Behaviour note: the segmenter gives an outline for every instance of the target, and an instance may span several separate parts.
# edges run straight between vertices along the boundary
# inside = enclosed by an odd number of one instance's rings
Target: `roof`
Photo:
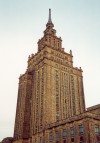
[[[100,104],[98,104],[87,108],[87,112],[88,111],[94,110],[100,108]]]

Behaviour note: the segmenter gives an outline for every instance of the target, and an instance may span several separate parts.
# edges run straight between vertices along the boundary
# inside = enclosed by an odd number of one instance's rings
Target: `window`
[[[80,138],[80,143],[84,143],[84,139],[82,135]]]
[[[42,137],[40,137],[40,143],[42,143]]]
[[[79,125],[79,133],[80,135],[83,134],[84,130],[83,125]]]
[[[51,37],[49,37],[49,42],[51,42]]]
[[[51,131],[49,134],[49,141],[52,142],[53,140],[53,136]]]
[[[74,136],[74,128],[72,127],[71,126],[70,131],[71,136]]]
[[[58,68],[58,65],[56,63],[56,68]]]
[[[97,137],[97,143],[100,143],[100,136],[98,134]]]
[[[67,143],[65,139],[64,138],[63,143]]]
[[[57,91],[56,89],[56,95],[60,94],[59,93],[58,89]]]
[[[37,143],[37,140],[35,138],[35,143]]]
[[[74,143],[74,138],[71,138],[71,142]]]
[[[95,134],[99,134],[99,125],[95,125]]]
[[[66,129],[63,129],[63,138],[64,140],[67,136],[67,132]]]
[[[58,130],[56,133],[56,141],[59,141],[60,136]]]
[[[58,70],[57,70],[55,72],[58,76]],[[56,66],[58,67],[57,64]]]

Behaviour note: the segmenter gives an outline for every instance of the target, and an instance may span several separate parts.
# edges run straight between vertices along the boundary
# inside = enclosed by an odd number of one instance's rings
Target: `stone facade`
[[[43,37],[38,41],[38,52],[34,55],[33,53],[28,59],[28,66],[25,74],[21,75],[19,79],[18,99],[17,104],[15,124],[14,135],[14,143],[71,143],[69,142],[81,143],[85,142],[90,143],[96,143],[99,138],[99,134],[96,134],[96,130],[100,125],[100,116],[98,115],[99,111],[94,109],[95,113],[91,111],[93,109],[87,109],[87,111],[85,107],[84,94],[83,81],[82,70],[81,68],[73,67],[73,58],[72,51],[66,53],[62,47],[62,42],[61,37],[56,37],[56,30],[53,28],[54,26],[51,19],[51,10],[49,10],[49,17]]]

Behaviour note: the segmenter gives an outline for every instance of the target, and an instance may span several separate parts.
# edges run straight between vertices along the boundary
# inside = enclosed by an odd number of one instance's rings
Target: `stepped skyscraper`
[[[100,106],[98,105],[86,109],[85,105],[84,94],[83,82],[82,69],[77,67],[73,67],[73,59],[72,50],[67,54],[62,46],[62,41],[61,37],[57,37],[52,20],[51,15],[51,9],[49,9],[49,16],[43,36],[38,42],[38,50],[36,54],[32,54],[28,59],[28,65],[27,69],[24,74],[19,77],[19,84],[17,105],[15,122],[14,137],[14,143],[72,143],[70,142],[77,143],[93,143],[100,142]]]

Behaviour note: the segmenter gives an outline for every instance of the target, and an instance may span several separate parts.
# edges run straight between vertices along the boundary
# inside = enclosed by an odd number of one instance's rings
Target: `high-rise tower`
[[[72,50],[68,53],[66,53],[62,47],[62,41],[61,37],[57,37],[56,35],[56,31],[54,28],[54,24],[52,23],[51,14],[51,9],[49,9],[49,17],[48,21],[46,25],[46,29],[44,30],[44,34],[42,38],[38,40],[38,51],[35,55],[33,54],[29,57],[28,62],[28,66],[26,72],[22,75],[20,76],[19,80],[19,84],[18,97],[16,114],[15,125],[14,138],[16,142],[29,141],[41,132],[44,133],[45,131],[46,126],[52,123],[58,122],[65,119],[81,114],[85,112],[84,91],[83,86],[83,82],[82,69],[80,68],[73,67],[73,61]]]

